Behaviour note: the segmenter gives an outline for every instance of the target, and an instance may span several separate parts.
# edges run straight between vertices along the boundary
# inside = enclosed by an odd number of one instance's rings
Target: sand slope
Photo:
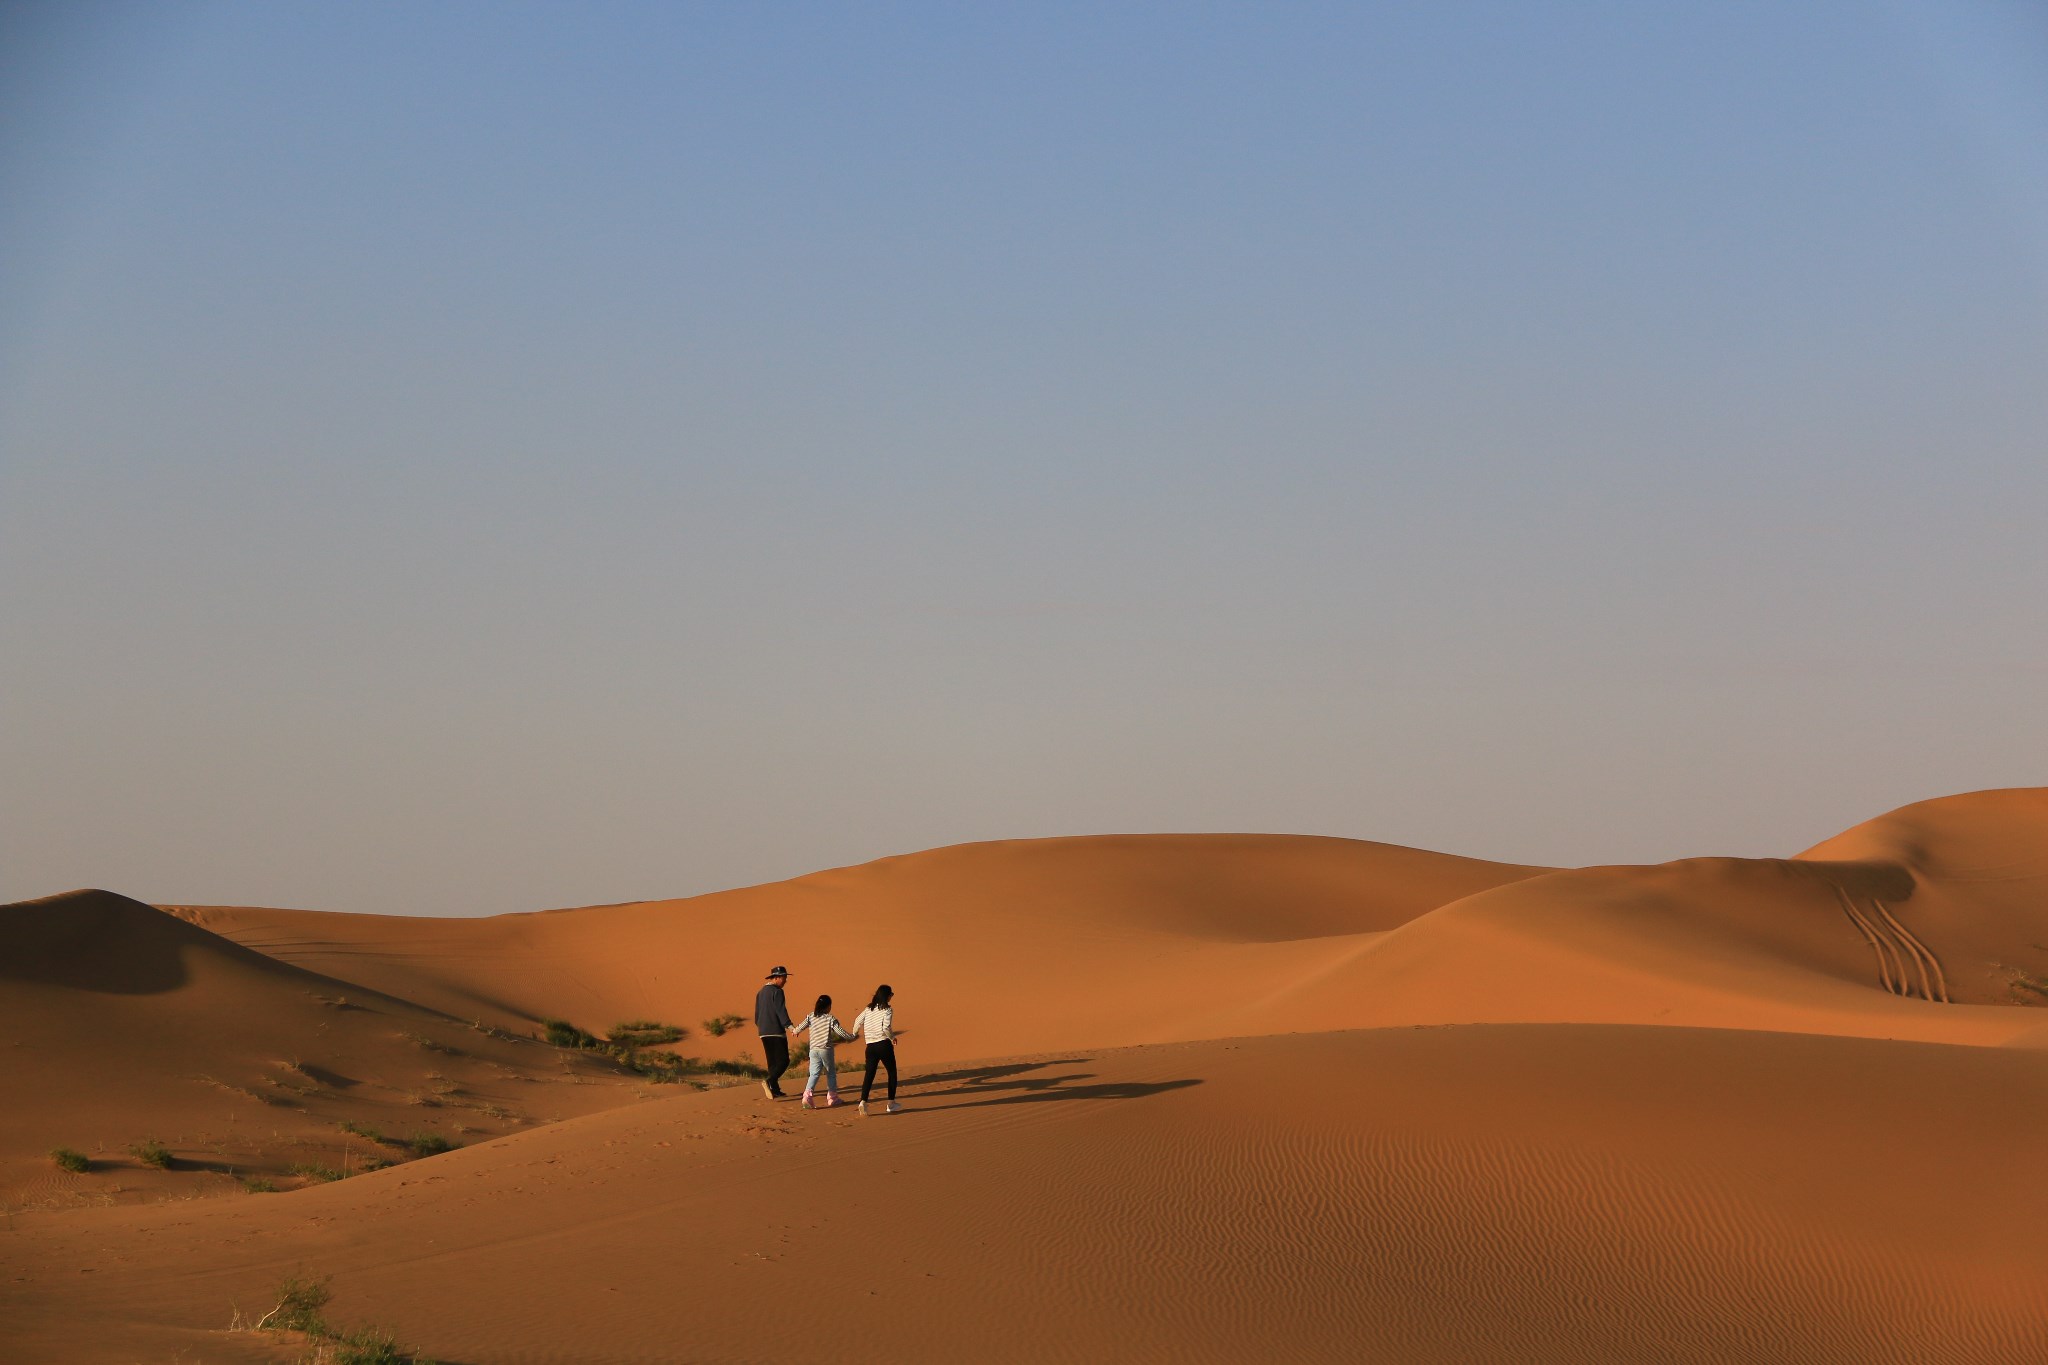
[[[2048,1360],[2048,1255],[2037,1144],[2047,1108],[2048,789],[1975,793],[1904,807],[1794,856],[1562,870],[1507,866],[1350,840],[1163,835],[967,845],[711,896],[463,921],[143,904],[96,891],[0,909],[0,1083],[21,1102],[0,1108],[0,1340],[24,1360],[289,1360],[291,1343],[219,1333],[233,1303],[256,1308],[286,1267],[335,1276],[338,1319],[383,1322],[450,1361],[829,1360],[1889,1361]],[[799,1111],[744,1088],[692,1093],[625,1082],[606,1062],[497,1033],[560,1014],[594,1030],[636,1015],[687,1024],[746,1007],[764,966],[793,965],[792,1004],[829,988],[849,1015],[878,979],[900,989],[912,1110],[886,1120]],[[459,1132],[466,1148],[335,1183],[249,1196],[231,1176],[396,1152],[341,1134],[341,1124]],[[145,1135],[172,1145],[182,1169],[147,1172],[124,1153]],[[102,1158],[89,1175],[59,1175],[42,1154],[61,1142]],[[684,1051],[751,1053],[750,1028]]]
[[[1031,1017],[1031,1040],[1042,1046],[1097,1045],[1210,1036],[1247,1030],[1219,1022],[1215,984],[1241,970],[1255,983],[1281,983],[1317,968],[1337,939],[1392,929],[1451,901],[1543,871],[1361,841],[1273,836],[1141,836],[1014,841],[953,847],[815,874],[783,883],[686,899],[454,921],[212,907],[175,907],[175,913],[277,958],[512,1029],[544,1016],[565,1016],[590,1029],[635,1016],[691,1024],[727,1010],[751,1016],[751,995],[767,966],[787,962],[796,974],[788,993],[798,1013],[827,991],[849,1019],[878,982],[893,983],[921,1058],[969,1057],[1017,1045],[1020,1020]],[[1036,1004],[1055,997],[1054,1018]],[[752,1048],[744,1029],[732,1044]]]
[[[293,1185],[293,1164],[352,1170],[369,1160],[402,1160],[397,1147],[353,1138],[338,1126],[351,1121],[396,1136],[427,1132],[465,1143],[632,1097],[632,1091],[602,1065],[529,1042],[489,1037],[430,1011],[272,959],[144,904],[101,890],[0,907],[0,1030],[9,1103],[0,1104],[0,1203],[98,1202],[241,1189],[236,1176],[262,1176]],[[75,1176],[55,1169],[46,1154],[61,1145],[94,1159],[95,1173]],[[177,1170],[159,1172],[136,1159],[129,1149],[152,1139],[176,1155]]]
[[[1697,858],[1656,866],[1548,871],[1345,840],[1212,836],[1043,840],[961,846],[695,899],[450,921],[223,908],[178,908],[177,914],[280,959],[511,1028],[554,1013],[594,1028],[636,1014],[690,1022],[725,1010],[747,1013],[748,992],[767,964],[789,961],[798,1010],[820,989],[857,1008],[875,981],[896,985],[923,1058],[982,1056],[1028,1017],[1037,1046],[1093,1046],[1409,1023],[1604,1022],[1771,1029],[1996,1044],[2040,1022],[2007,1006],[2048,997],[2013,989],[2030,972],[2048,979],[2048,929],[2036,928],[2048,867],[2048,793],[2031,789],[1922,802],[1792,859]]]
[[[336,1318],[385,1322],[404,1340],[449,1359],[498,1363],[795,1360],[1562,1362],[2037,1362],[2048,1349],[2048,1301],[2037,1217],[2048,1183],[2032,1145],[2048,1115],[2048,1075],[2032,1053],[1770,1034],[1639,1028],[1482,1026],[1187,1044],[948,1070],[910,1090],[911,1109],[889,1120],[803,1112],[730,1090],[617,1110],[314,1192],[203,1205],[36,1215],[24,1224],[37,1259],[0,1253],[0,1274],[28,1276],[33,1305],[11,1324],[30,1359],[127,1360],[130,1344],[178,1340],[200,1355],[231,1307],[261,1302],[285,1265],[334,1275]],[[105,1298],[85,1270],[124,1285],[108,1345],[70,1354],[76,1320]]]

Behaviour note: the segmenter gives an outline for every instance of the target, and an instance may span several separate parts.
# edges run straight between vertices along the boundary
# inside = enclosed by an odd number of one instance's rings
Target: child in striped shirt
[[[851,1041],[854,1037],[831,1013],[832,1002],[830,995],[819,995],[812,1011],[805,1019],[789,1026],[792,1032],[809,1029],[809,1074],[800,1104],[805,1108],[815,1108],[813,1101],[821,1071],[826,1078],[827,1098],[822,1107],[834,1107],[840,1104],[837,1085],[836,1060],[834,1048],[837,1041]]]

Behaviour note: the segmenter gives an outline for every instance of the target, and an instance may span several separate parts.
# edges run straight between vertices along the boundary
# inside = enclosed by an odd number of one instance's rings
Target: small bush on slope
[[[679,1026],[648,1020],[636,1020],[616,1024],[608,1031],[607,1040],[613,1044],[629,1048],[642,1048],[677,1042],[686,1035],[686,1030]]]
[[[745,1023],[743,1016],[728,1013],[703,1021],[703,1027],[708,1034],[715,1037],[721,1037],[727,1032]]]

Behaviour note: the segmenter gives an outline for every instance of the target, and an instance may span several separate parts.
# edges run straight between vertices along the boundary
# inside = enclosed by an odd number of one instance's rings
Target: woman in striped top
[[[835,1046],[837,1041],[852,1041],[853,1035],[831,1013],[831,996],[820,995],[811,1014],[789,1028],[793,1032],[809,1029],[809,1075],[801,1101],[802,1107],[811,1108],[821,1070],[826,1079],[827,1098],[823,1107],[835,1107],[840,1103],[837,1086]]]
[[[869,1005],[856,1018],[853,1025],[861,1034],[866,1043],[865,1070],[859,1110],[865,1116],[878,1065],[887,1070],[887,1113],[898,1113],[901,1107],[897,1102],[897,1068],[894,1041],[898,1035],[893,1026],[892,988],[885,984],[878,987]]]

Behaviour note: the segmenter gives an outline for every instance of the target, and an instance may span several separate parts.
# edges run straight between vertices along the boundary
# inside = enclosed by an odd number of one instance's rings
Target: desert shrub
[[[542,1019],[541,1023],[544,1040],[555,1046],[578,1049],[590,1049],[600,1045],[600,1040],[565,1020],[557,1019]]]
[[[455,1149],[457,1145],[448,1138],[440,1134],[422,1131],[415,1133],[407,1139],[405,1145],[415,1156],[424,1157],[447,1152]]]
[[[155,1139],[131,1146],[131,1154],[147,1165],[160,1169],[169,1169],[173,1161],[172,1153]]]
[[[744,1024],[745,1020],[742,1015],[727,1013],[703,1021],[702,1026],[706,1033],[714,1037],[721,1037],[730,1030]]]
[[[301,1358],[302,1365],[436,1365],[429,1358],[401,1349],[389,1333],[373,1328],[340,1328],[329,1324],[324,1314],[332,1298],[326,1277],[317,1280],[288,1275],[279,1286],[277,1304],[251,1326],[254,1331],[296,1331],[311,1339],[314,1350]],[[246,1325],[238,1311],[234,1325],[237,1331]]]
[[[696,1057],[678,1054],[672,1051],[653,1050],[628,1053],[622,1060],[627,1068],[648,1079],[660,1083],[672,1083],[678,1081],[687,1073],[705,1071],[709,1064]]]
[[[411,1365],[417,1358],[399,1349],[391,1335],[374,1329],[362,1329],[335,1336],[325,1358],[332,1365]]]
[[[277,1185],[269,1179],[261,1177],[254,1177],[243,1180],[243,1184],[247,1193],[271,1193],[279,1191]]]
[[[766,1076],[766,1069],[758,1064],[742,1060],[717,1059],[708,1063],[705,1069],[716,1074],[739,1076],[759,1079]]]
[[[316,1183],[323,1183],[337,1181],[344,1178],[343,1172],[317,1163],[307,1162],[299,1162],[288,1167],[288,1174],[299,1176]]]
[[[439,1041],[417,1030],[404,1030],[400,1036],[423,1050],[451,1056],[464,1056],[459,1049]]]
[[[383,1143],[389,1140],[376,1128],[349,1119],[338,1124],[341,1130],[371,1142]]]
[[[50,1151],[51,1158],[57,1167],[68,1172],[83,1173],[91,1170],[91,1161],[81,1153],[71,1149],[60,1147]]]
[[[636,1020],[616,1024],[608,1031],[607,1040],[613,1044],[631,1048],[649,1047],[678,1041],[686,1035],[686,1030],[678,1026],[649,1020]]]
[[[255,1324],[258,1330],[269,1329],[299,1331],[315,1336],[325,1335],[328,1329],[322,1312],[332,1297],[326,1278],[315,1280],[289,1274],[280,1284],[276,1305]]]
[[[329,1331],[311,1359],[314,1365],[436,1365],[428,1358],[405,1350],[397,1345],[389,1333],[372,1328],[343,1331]]]

